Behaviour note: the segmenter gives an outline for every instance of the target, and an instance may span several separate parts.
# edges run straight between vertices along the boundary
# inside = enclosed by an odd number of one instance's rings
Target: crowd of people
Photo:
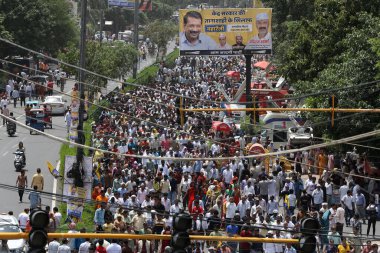
[[[177,94],[185,97],[185,106],[189,108],[218,107],[224,101],[222,92],[216,87],[216,81],[223,86],[229,96],[237,86],[224,73],[230,70],[244,72],[244,60],[240,58],[178,58],[174,67],[170,69],[162,62],[155,82],[146,87],[140,87],[122,94],[116,92],[108,95],[110,111],[103,110],[97,122],[93,125],[92,146],[112,151],[121,155],[98,152],[94,154],[94,177],[92,197],[95,202],[94,222],[98,232],[115,232],[145,234],[171,234],[173,215],[183,212],[189,213],[193,218],[193,227],[189,233],[205,235],[249,236],[281,238],[299,238],[300,220],[304,217],[314,217],[320,221],[321,229],[316,235],[318,239],[318,252],[350,252],[342,249],[358,252],[377,252],[375,243],[370,249],[363,241],[363,236],[376,236],[376,226],[379,185],[377,179],[367,176],[366,159],[355,150],[345,155],[331,153],[324,149],[291,153],[286,156],[292,165],[289,169],[279,157],[271,157],[269,169],[265,167],[260,159],[239,159],[247,143],[259,143],[271,150],[284,149],[267,139],[263,140],[259,135],[248,136],[244,131],[233,125],[228,133],[211,131],[212,121],[220,117],[220,113],[187,113],[185,125],[181,126],[176,111],[178,105]],[[297,252],[293,245],[267,243],[201,242],[192,242],[191,252],[202,252],[207,249],[211,252],[263,252],[268,253]],[[149,242],[128,240],[124,245],[126,252],[141,252],[138,247],[143,242],[150,252],[164,252],[170,242],[165,240]],[[368,222],[367,231],[362,231],[362,224]],[[138,155],[143,157],[124,156],[120,154]],[[231,157],[225,160],[214,159],[221,157]],[[183,161],[177,158],[192,158]],[[146,158],[148,155],[157,159]]]

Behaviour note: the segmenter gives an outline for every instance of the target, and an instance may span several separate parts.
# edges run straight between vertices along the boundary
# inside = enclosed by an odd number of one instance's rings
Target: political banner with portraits
[[[226,9],[193,9],[195,10],[184,9],[179,11],[180,28],[179,29],[179,40],[180,54],[189,56],[198,55],[230,55],[253,54],[272,54],[271,22],[272,16],[272,9],[268,8],[228,8]]]

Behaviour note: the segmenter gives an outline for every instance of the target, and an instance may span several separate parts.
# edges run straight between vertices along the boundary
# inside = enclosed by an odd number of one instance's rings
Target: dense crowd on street
[[[319,252],[349,252],[342,249],[349,249],[355,252],[369,252],[365,245],[366,237],[374,236],[378,209],[374,198],[379,190],[378,182],[373,178],[367,177],[366,159],[355,149],[347,154],[334,154],[324,149],[292,153],[287,156],[293,166],[288,170],[278,157],[271,157],[269,170],[265,169],[260,159],[239,159],[248,143],[259,143],[272,151],[285,148],[276,146],[268,139],[262,140],[259,135],[249,136],[234,125],[228,133],[211,131],[211,123],[221,115],[214,113],[187,113],[184,127],[180,126],[176,109],[178,105],[175,94],[197,99],[186,99],[185,105],[189,108],[218,107],[224,100],[214,81],[222,84],[228,96],[236,86],[225,74],[229,70],[244,72],[245,61],[240,58],[178,58],[174,68],[168,68],[162,62],[155,82],[146,87],[140,87],[125,94],[111,93],[107,98],[110,102],[111,111],[103,111],[93,129],[92,144],[96,147],[122,154],[149,156],[165,159],[148,159],[94,152],[94,177],[92,198],[96,202],[94,218],[97,231],[107,232],[171,234],[173,214],[188,212],[193,218],[192,234],[208,235],[247,236],[282,238],[299,238],[300,219],[304,217],[315,217],[320,221],[321,229],[317,235]],[[193,242],[192,252],[201,252],[205,249],[223,252],[264,252],[269,253],[296,252],[292,245],[267,243],[200,242]],[[170,241],[143,242],[152,251],[163,252]],[[139,252],[140,241],[128,241],[128,252]],[[212,160],[220,157],[234,157],[228,160]],[[368,223],[368,230],[362,231],[362,223]],[[192,158],[193,160],[181,161],[176,158]],[[344,227],[350,227],[349,232],[343,232]]]
[[[259,143],[271,151],[287,149],[266,138],[261,138],[260,134],[250,135],[232,123],[230,132],[211,131],[212,121],[217,120],[222,116],[218,113],[186,113],[186,123],[182,126],[177,112],[178,100],[177,95],[184,95],[186,108],[219,107],[225,100],[216,83],[221,84],[229,96],[239,86],[224,74],[231,70],[244,73],[245,63],[243,58],[209,58],[177,58],[174,68],[169,68],[162,61],[155,81],[145,87],[139,87],[124,94],[113,92],[102,98],[110,101],[110,110],[102,110],[98,120],[93,124],[91,144],[95,147],[119,154],[97,152],[93,154],[93,178],[92,194],[94,217],[94,227],[86,230],[102,233],[172,234],[173,216],[181,212],[189,213],[194,220],[190,234],[198,235],[296,239],[300,237],[300,220],[305,217],[313,217],[319,220],[321,230],[314,232],[317,239],[317,252],[377,252],[376,231],[379,185],[377,179],[368,177],[368,162],[366,157],[355,148],[344,154],[335,154],[326,149],[290,153],[285,156],[290,161],[291,167],[286,166],[281,156],[270,156],[269,167],[264,166],[264,159],[256,158],[243,159],[245,146],[250,143]],[[48,253],[79,252],[119,253],[136,252],[170,252],[170,240],[115,240],[65,239],[61,241],[54,239],[48,245]],[[290,253],[297,252],[295,245],[288,244],[209,241],[192,241],[190,252]],[[38,206],[40,186],[36,185],[29,196],[31,208]],[[54,231],[64,223],[60,218],[56,219],[57,207],[51,213],[50,231]],[[87,232],[83,229],[78,231],[75,220],[66,219],[70,233]],[[25,215],[20,214],[19,219],[26,226]],[[367,224],[367,229],[362,229],[362,224]]]

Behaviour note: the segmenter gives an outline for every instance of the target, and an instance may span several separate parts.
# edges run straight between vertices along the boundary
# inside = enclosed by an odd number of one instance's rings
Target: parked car
[[[21,227],[20,229],[19,224],[17,218],[13,216],[5,214],[1,214],[0,217],[0,233],[18,232],[22,232]],[[8,240],[7,243],[9,251],[7,252],[18,253],[26,252],[27,248],[25,239],[17,239],[13,240]]]
[[[62,115],[65,113],[66,103],[67,101],[62,98],[64,97],[60,96],[47,96],[42,104],[45,105],[50,105],[52,110],[51,114],[52,113],[54,115]]]

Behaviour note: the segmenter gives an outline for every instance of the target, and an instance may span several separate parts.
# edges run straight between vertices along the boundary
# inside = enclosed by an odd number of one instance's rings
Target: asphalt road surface
[[[2,119],[0,122],[0,162],[2,169],[0,179],[0,183],[5,185],[16,186],[16,180],[19,173],[16,172],[13,164],[14,158],[13,152],[16,151],[19,142],[22,141],[26,150],[26,173],[28,180],[28,187],[30,190],[31,180],[37,168],[41,168],[45,183],[44,187],[44,191],[53,193],[54,179],[47,168],[47,161],[51,162],[55,167],[59,159],[59,151],[62,143],[39,134],[30,135],[30,130],[17,125],[16,135],[10,138],[6,132],[6,127],[2,125]],[[24,193],[23,203],[19,203],[19,199],[17,190],[4,189],[2,184],[0,187],[0,203],[2,203],[1,213],[13,211],[16,216],[25,208],[29,206],[28,193]],[[53,116],[52,120],[53,124],[53,129],[45,129],[46,133],[62,138],[66,138],[67,136],[64,119],[64,116]],[[15,109],[12,103],[8,107],[18,121],[25,123],[24,108],[18,103]],[[49,198],[43,197],[42,204],[51,206],[52,201],[51,197]],[[69,82],[65,89],[65,93],[72,88],[73,83]]]

